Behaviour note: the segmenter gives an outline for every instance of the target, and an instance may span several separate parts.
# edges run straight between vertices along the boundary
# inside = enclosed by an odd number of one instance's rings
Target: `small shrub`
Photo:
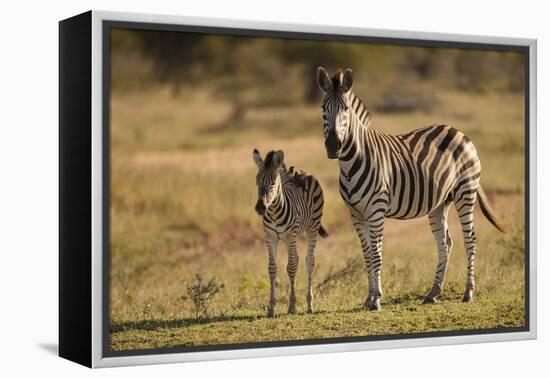
[[[216,279],[212,278],[207,283],[200,273],[196,273],[194,281],[187,284],[186,289],[187,296],[183,297],[183,299],[190,299],[193,304],[195,315],[198,319],[201,316],[207,316],[210,304],[213,299],[224,287],[224,283],[218,283]]]

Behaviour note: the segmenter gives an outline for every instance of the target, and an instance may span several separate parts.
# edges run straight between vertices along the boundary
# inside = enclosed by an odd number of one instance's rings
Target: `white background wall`
[[[7,1],[3,3],[1,15],[0,132],[0,284],[0,370],[3,377],[49,375],[73,377],[96,375],[102,377],[125,376],[139,377],[152,376],[234,376],[247,377],[302,376],[391,376],[456,377],[465,375],[502,377],[540,376],[549,374],[548,278],[544,247],[549,243],[546,235],[541,235],[538,248],[539,274],[539,341],[455,346],[218,362],[108,369],[93,372],[55,356],[57,340],[58,154],[58,100],[58,20],[91,9],[128,11],[304,23],[328,24],[361,27],[539,38],[539,58],[538,122],[539,138],[539,194],[548,188],[548,175],[544,176],[550,153],[544,142],[549,136],[546,126],[550,100],[548,67],[550,50],[545,48],[550,39],[549,14],[544,1],[406,1],[303,1],[293,0],[255,1],[166,1],[162,0],[74,1]],[[539,213],[548,212],[548,202],[539,197]],[[546,224],[539,221],[539,235]]]

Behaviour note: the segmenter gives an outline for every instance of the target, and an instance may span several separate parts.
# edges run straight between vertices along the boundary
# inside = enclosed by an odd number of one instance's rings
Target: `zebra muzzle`
[[[325,145],[327,153],[327,157],[330,159],[337,159],[339,156],[339,152],[341,147],[341,143],[337,137],[335,132],[329,132],[325,140]]]
[[[262,200],[258,200],[258,201],[255,207],[255,211],[260,215],[264,215],[266,209],[264,205]]]

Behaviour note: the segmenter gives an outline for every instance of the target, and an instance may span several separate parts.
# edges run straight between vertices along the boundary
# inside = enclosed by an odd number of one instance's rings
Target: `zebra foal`
[[[287,271],[290,282],[290,290],[288,314],[296,314],[296,307],[295,281],[299,258],[296,247],[297,239],[304,231],[307,238],[306,270],[307,274],[307,313],[313,313],[312,275],[314,267],[314,251],[318,234],[324,237],[329,236],[321,225],[324,200],[321,186],[315,178],[302,172],[294,172],[293,168],[287,171],[284,161],[284,151],[270,151],[263,161],[258,150],[254,148],[253,159],[259,169],[256,178],[258,193],[258,199],[255,209],[258,214],[263,216],[263,222],[266,245],[269,257],[268,270],[270,281],[270,297],[267,315],[272,318],[275,313],[276,298],[275,294],[277,267],[276,263],[277,247],[280,239],[288,248],[288,258]]]
[[[382,293],[381,281],[382,245],[385,218],[410,219],[428,215],[432,232],[436,240],[439,257],[433,284],[423,303],[434,303],[441,292],[452,243],[447,221],[450,204],[455,203],[461,225],[467,256],[467,279],[463,301],[472,302],[475,287],[474,270],[476,250],[476,238],[473,226],[475,204],[477,200],[485,217],[500,231],[505,232],[494,215],[480,184],[481,165],[475,146],[465,135],[456,129],[445,125],[434,125],[397,135],[386,134],[371,127],[371,114],[365,105],[352,90],[353,83],[352,70],[337,71],[331,78],[323,67],[317,69],[317,84],[324,93],[322,111],[325,145],[328,158],[338,160],[340,169],[339,180],[340,193],[350,213],[352,222],[360,240],[367,269],[369,286],[365,307],[370,310],[379,310]]]

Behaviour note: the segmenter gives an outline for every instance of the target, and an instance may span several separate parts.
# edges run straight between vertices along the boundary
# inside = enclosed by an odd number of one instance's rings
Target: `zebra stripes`
[[[476,200],[480,202],[482,212],[497,229],[504,232],[494,215],[479,183],[481,170],[480,160],[473,144],[462,132],[445,125],[434,125],[398,135],[389,135],[371,128],[371,116],[365,104],[352,92],[353,80],[351,70],[337,71],[332,77],[320,66],[317,72],[317,83],[325,94],[322,106],[323,124],[327,156],[332,159],[338,159],[340,168],[340,193],[349,210],[353,224],[361,243],[370,286],[364,306],[371,310],[380,309],[381,288],[382,244],[385,218],[410,219],[428,215],[432,232],[436,240],[439,257],[433,285],[423,302],[432,304],[441,292],[452,243],[447,220],[450,204],[455,203],[461,224],[467,255],[467,272],[466,289],[463,300],[467,302],[472,301],[475,287],[474,270],[476,250],[476,240],[473,225],[473,213]]]
[[[263,161],[259,152],[256,148],[253,152],[253,158],[259,170],[256,179],[258,191],[258,199],[255,209],[263,218],[265,241],[269,257],[268,270],[271,288],[268,309],[268,316],[273,317],[275,312],[276,298],[275,294],[277,267],[276,263],[277,247],[279,239],[286,245],[288,250],[288,258],[287,271],[290,282],[290,290],[288,314],[296,314],[296,306],[295,281],[299,258],[296,246],[297,239],[302,233],[306,232],[307,242],[306,269],[307,273],[307,313],[313,313],[313,305],[312,276],[314,267],[314,252],[318,234],[324,237],[329,236],[321,225],[321,220],[324,202],[322,188],[315,178],[302,172],[295,172],[293,168],[287,171],[284,162],[284,153],[280,151],[270,151]]]

